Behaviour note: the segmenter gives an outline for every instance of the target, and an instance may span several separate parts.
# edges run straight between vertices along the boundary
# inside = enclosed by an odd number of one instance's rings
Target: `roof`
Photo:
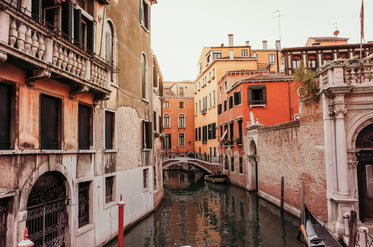
[[[248,83],[267,82],[271,82],[288,81],[292,81],[293,79],[293,77],[289,75],[287,75],[283,73],[270,73],[266,74],[259,74],[237,82],[236,83],[232,85],[232,87],[229,91],[233,90],[235,88],[243,83]]]
[[[314,39],[316,41],[344,41],[349,40],[349,38],[333,37],[309,37],[309,39]]]

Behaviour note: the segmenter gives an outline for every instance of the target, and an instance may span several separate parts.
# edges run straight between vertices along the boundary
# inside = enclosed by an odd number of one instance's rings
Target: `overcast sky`
[[[152,47],[160,65],[164,80],[168,81],[193,80],[197,77],[197,62],[203,47],[208,46],[219,46],[223,42],[226,46],[228,42],[227,34],[234,33],[234,45],[244,45],[246,40],[250,41],[252,49],[262,49],[262,40],[268,40],[268,48],[274,48],[275,40],[279,39],[279,25],[278,10],[280,14],[280,24],[282,48],[304,46],[308,37],[332,36],[337,27],[340,32],[339,37],[350,38],[349,43],[360,43],[360,18],[361,0],[158,0],[158,4],[152,5]],[[372,25],[373,17],[370,13],[373,7],[372,1],[364,0],[365,18],[365,37],[367,41],[372,39]]]

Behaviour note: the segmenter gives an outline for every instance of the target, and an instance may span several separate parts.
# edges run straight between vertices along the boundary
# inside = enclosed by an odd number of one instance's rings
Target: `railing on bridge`
[[[206,153],[201,153],[185,151],[179,151],[163,150],[162,157],[163,160],[175,158],[180,157],[187,157],[196,159],[212,163],[220,163],[220,156],[213,156]]]

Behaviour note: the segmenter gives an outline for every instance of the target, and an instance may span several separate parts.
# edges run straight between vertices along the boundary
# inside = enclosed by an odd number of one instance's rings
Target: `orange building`
[[[274,73],[259,73],[256,71],[233,71],[225,74],[219,82],[218,107],[218,139],[220,142],[221,155],[224,173],[229,174],[231,183],[247,189],[256,189],[248,186],[252,181],[250,168],[244,165],[247,161],[244,151],[245,150],[243,138],[243,134],[245,126],[262,125],[272,125],[295,120],[299,112],[298,105],[299,97],[296,92],[292,77],[284,74]],[[246,79],[239,79],[246,75],[250,75],[257,74]]]
[[[180,82],[164,82],[163,89],[162,107],[163,117],[163,132],[165,135],[163,142],[163,147],[167,154],[175,155],[182,154],[193,151],[194,149],[194,114],[193,85],[191,81],[182,81]]]
[[[266,41],[262,50],[252,50],[248,41],[242,46],[234,46],[233,41],[233,34],[228,34],[228,46],[221,45],[216,47],[204,47],[198,61],[199,73],[194,83],[195,95],[194,94],[195,112],[195,152],[209,156],[213,162],[218,162],[219,158],[218,149],[218,143],[216,138],[217,114],[217,94],[218,90],[217,83],[227,71],[240,70],[247,70],[276,71],[277,67],[278,61],[276,50],[268,50]]]

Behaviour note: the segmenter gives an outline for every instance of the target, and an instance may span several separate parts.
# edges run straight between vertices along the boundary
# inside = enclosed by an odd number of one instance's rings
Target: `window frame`
[[[79,103],[78,106],[78,149],[81,150],[90,150],[92,146],[93,134],[93,123],[92,119],[93,111],[92,107],[84,104]],[[89,114],[88,118],[85,122],[84,126],[82,126],[81,121],[81,109],[85,109],[89,111],[88,114]],[[89,140],[88,141],[88,146],[84,144],[80,144],[82,143],[81,139],[85,139],[87,137],[80,134],[86,131],[87,131]],[[87,141],[86,139],[85,142]]]
[[[109,110],[105,110],[104,114],[105,114],[104,132],[105,134],[105,150],[111,150],[115,148],[115,124],[116,120],[115,116],[115,112]],[[106,118],[110,115],[112,116],[111,123],[109,123],[106,121],[110,119],[108,119]],[[110,126],[106,125],[109,124],[111,125],[111,132],[110,129],[106,129]],[[109,135],[110,137],[110,138],[108,137]],[[110,143],[112,144],[109,144]]]
[[[179,133],[178,136],[178,146],[181,147],[185,147],[185,134],[183,133]]]
[[[105,179],[105,204],[107,204],[115,201],[115,176],[106,176]],[[111,188],[110,190],[108,189],[109,187]]]
[[[178,115],[178,128],[185,128],[185,114],[181,113]]]
[[[63,132],[62,111],[62,98],[56,97],[46,94],[40,94],[40,107],[39,105],[40,113],[39,119],[40,123],[39,135],[40,143],[40,149],[49,150],[58,150],[62,148],[62,136]],[[56,111],[56,119],[54,119],[55,124],[56,128],[57,133],[54,133],[54,143],[50,143],[45,138],[49,137],[45,136],[48,129],[45,122],[50,123],[52,117],[50,112],[44,112],[42,108],[43,107],[43,100],[47,100],[48,98],[56,103],[55,107],[57,108],[52,111]],[[50,106],[52,102],[44,102],[46,105]]]
[[[247,93],[248,97],[248,105],[252,107],[253,106],[265,106],[267,103],[267,98],[266,85],[250,85],[247,90],[249,91]],[[261,98],[263,99],[253,99],[254,97],[253,95],[255,92],[259,92],[260,89]]]
[[[165,113],[163,116],[163,128],[170,128],[171,126],[171,118],[169,113]]]

